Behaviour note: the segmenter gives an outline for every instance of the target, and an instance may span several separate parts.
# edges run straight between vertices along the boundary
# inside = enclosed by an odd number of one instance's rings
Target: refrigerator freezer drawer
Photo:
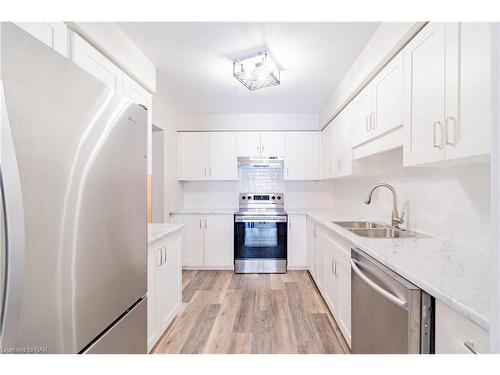
[[[86,354],[147,354],[147,301],[145,297],[124,316],[110,328],[87,349],[83,352]]]

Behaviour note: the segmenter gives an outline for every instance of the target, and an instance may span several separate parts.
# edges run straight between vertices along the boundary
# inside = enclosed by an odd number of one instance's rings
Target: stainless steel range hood
[[[283,158],[279,157],[238,157],[238,167],[241,168],[283,168]]]

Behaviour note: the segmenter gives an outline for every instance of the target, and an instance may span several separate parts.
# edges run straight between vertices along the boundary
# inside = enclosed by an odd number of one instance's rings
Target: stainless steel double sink
[[[359,236],[373,238],[387,239],[396,238],[407,238],[414,237],[414,235],[409,233],[406,231],[392,227],[388,225],[369,221],[333,221],[332,223],[336,224],[346,229]]]

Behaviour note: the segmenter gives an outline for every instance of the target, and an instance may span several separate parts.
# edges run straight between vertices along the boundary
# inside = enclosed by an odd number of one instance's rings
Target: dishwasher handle
[[[369,278],[360,270],[355,260],[351,258],[351,266],[353,271],[367,284],[373,289],[381,295],[402,309],[408,312],[409,308],[408,303],[402,300],[396,296],[384,289]]]

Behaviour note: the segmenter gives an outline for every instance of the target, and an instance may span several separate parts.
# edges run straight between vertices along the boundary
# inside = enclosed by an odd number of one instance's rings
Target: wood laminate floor
[[[348,353],[348,347],[334,319],[307,271],[290,271],[286,274],[255,274],[247,275],[235,274],[231,271],[183,271],[183,304],[180,312],[156,346],[153,353],[199,353],[216,354],[233,353],[237,354],[250,353],[288,354],[309,353]]]

